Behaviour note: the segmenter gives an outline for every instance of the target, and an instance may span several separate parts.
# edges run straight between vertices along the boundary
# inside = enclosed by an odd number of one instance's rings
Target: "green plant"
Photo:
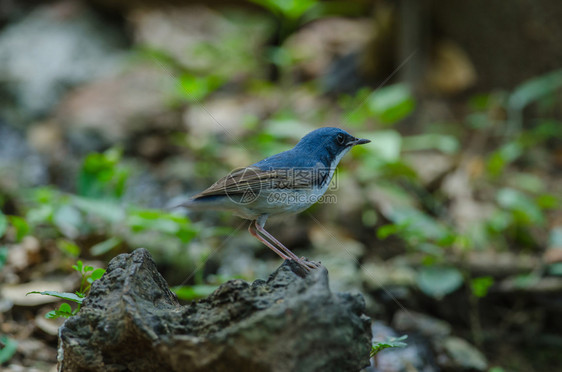
[[[370,353],[371,358],[375,357],[379,352],[385,349],[392,348],[403,348],[408,346],[407,343],[401,341],[407,340],[408,336],[404,335],[400,337],[391,337],[384,341],[379,342],[375,342],[372,346]]]
[[[6,232],[8,225],[8,220],[6,216],[0,210],[0,238],[2,238]]]
[[[118,148],[112,148],[102,153],[92,153],[86,156],[84,160],[78,176],[77,189],[77,194],[86,197],[101,199],[118,199],[123,196],[129,174],[129,170],[120,163],[122,158],[122,149]]]
[[[275,17],[279,19],[280,25],[279,39],[281,40],[281,43],[302,24],[306,21],[305,14],[310,13],[313,8],[318,6],[319,2],[318,0],[305,0],[301,1],[297,0],[251,0],[251,1],[270,11]]]
[[[479,298],[486,296],[490,287],[494,284],[494,279],[490,276],[486,276],[482,277],[479,277],[471,279],[470,284],[470,288],[473,295]]]
[[[195,284],[197,285],[184,286],[180,286],[172,287],[171,291],[175,293],[179,299],[191,301],[207,297],[217,289],[219,285]]]
[[[6,336],[2,335],[1,337],[0,335],[0,365],[4,363],[9,361],[13,356],[16,353],[18,344],[17,341],[14,340]]]
[[[224,79],[216,75],[199,76],[192,73],[184,73],[177,79],[176,92],[176,96],[180,99],[188,102],[189,103],[197,103],[201,101],[224,84]]]
[[[9,220],[16,229],[16,234],[18,239],[30,232],[38,236],[54,238],[59,249],[69,256],[76,257],[80,254],[80,247],[76,242],[78,238],[94,237],[98,242],[89,247],[91,255],[102,255],[121,246],[136,247],[143,246],[149,249],[155,248],[171,252],[179,252],[184,244],[188,243],[198,231],[186,217],[173,214],[165,211],[124,205],[122,201],[131,170],[122,164],[122,152],[118,149],[111,149],[101,153],[93,153],[85,157],[79,174],[77,186],[78,195],[68,194],[51,187],[41,187],[23,192],[24,204],[29,206],[25,218],[10,216]],[[2,215],[0,215],[0,233],[2,233]],[[105,238],[99,242],[100,235]]]
[[[73,302],[77,304],[76,308],[73,310],[71,306],[66,302],[60,305],[59,309],[53,310],[47,313],[44,317],[52,319],[63,317],[68,318],[78,313],[80,309],[84,299],[88,294],[93,282],[101,278],[105,272],[105,269],[100,268],[96,269],[91,266],[84,266],[81,260],[71,267],[81,275],[80,288],[73,293],[52,291],[33,291],[26,294],[38,294],[56,297]]]

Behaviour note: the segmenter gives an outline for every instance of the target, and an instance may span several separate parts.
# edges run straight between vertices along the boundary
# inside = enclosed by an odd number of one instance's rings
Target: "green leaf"
[[[17,216],[9,216],[8,218],[13,227],[15,228],[16,232],[16,240],[19,242],[24,237],[29,234],[30,229],[29,225],[25,219],[21,217]]]
[[[74,239],[79,236],[79,228],[83,225],[82,216],[80,212],[74,207],[70,205],[64,205],[55,211],[53,218],[54,223],[62,234],[69,238]]]
[[[407,347],[407,343],[401,342],[405,340],[409,337],[407,335],[403,335],[403,336],[397,338],[393,337],[389,338],[385,341],[381,342],[377,342],[372,345],[372,348],[370,354],[370,358],[374,357],[377,353],[385,349],[390,348],[402,348]]]
[[[64,292],[50,291],[31,291],[33,292],[28,292],[27,295],[32,294],[38,294],[51,296],[71,301],[76,302],[74,303],[82,304],[84,299],[73,293]]]
[[[540,281],[540,276],[533,272],[532,273],[526,274],[521,274],[516,277],[514,281],[514,284],[516,288],[524,288],[522,289],[529,288],[536,284]]]
[[[497,176],[501,174],[506,166],[514,161],[520,157],[524,152],[523,146],[517,142],[510,142],[502,146],[490,156],[487,162],[487,169],[490,174],[494,176]]]
[[[543,179],[533,174],[527,173],[515,173],[509,175],[509,180],[510,184],[514,185],[518,188],[525,191],[532,193],[538,193],[542,192],[545,188],[545,184]]]
[[[48,312],[45,316],[46,318],[51,319],[55,319],[61,317],[69,318],[70,317],[74,315],[74,313],[72,310],[71,306],[67,303],[62,303],[59,308],[59,309]]]
[[[50,187],[40,187],[38,188],[33,190],[33,198],[37,203],[42,204],[54,204],[54,203],[57,198],[59,193],[57,191]]]
[[[37,207],[30,209],[26,214],[25,218],[31,226],[35,226],[50,222],[54,211],[53,205],[41,205]]]
[[[431,266],[427,267],[422,267],[418,273],[417,280],[419,288],[426,294],[439,299],[455,291],[461,287],[463,283],[463,277],[459,270],[453,267],[435,266]]]
[[[122,148],[111,148],[103,153],[92,153],[85,157],[78,178],[78,194],[85,197],[100,199],[118,199],[123,195],[129,172],[128,169],[119,164],[123,152]]]
[[[14,340],[5,336],[0,336],[0,340],[4,346],[0,350],[0,364],[3,364],[7,362],[13,357],[17,350],[18,343]]]
[[[123,208],[119,205],[112,202],[90,199],[78,197],[74,197],[73,200],[76,207],[80,209],[87,214],[95,216],[109,223],[116,223],[121,222],[125,218],[125,214]]]
[[[410,89],[406,84],[396,84],[376,90],[371,94],[368,100],[368,106],[375,117],[383,123],[392,124],[408,116],[415,109],[415,102]]]
[[[195,285],[191,286],[177,286],[170,289],[177,295],[179,299],[188,300],[193,300],[207,297],[218,288],[218,285]]]
[[[470,106],[473,110],[484,111],[488,109],[491,100],[490,94],[477,94],[473,96],[471,96],[469,102]]]
[[[520,110],[529,104],[547,95],[552,94],[562,87],[562,70],[557,70],[546,74],[526,81],[516,88],[509,98],[508,105],[513,109]]]
[[[54,310],[50,311],[45,314],[45,318],[50,319],[55,319],[59,317],[58,313],[57,315],[57,310]]]
[[[383,240],[381,239],[385,239],[391,235],[397,234],[402,228],[400,225],[394,224],[388,224],[382,226],[378,228],[377,233],[377,238]]]
[[[8,223],[8,221],[5,215],[0,211],[0,237],[1,239],[4,235],[7,229]]]
[[[72,309],[70,305],[67,303],[62,303],[59,308],[59,311],[64,312],[72,313]]]
[[[490,276],[484,276],[486,277],[481,277],[472,279],[470,282],[470,286],[472,294],[477,297],[484,297],[487,295],[489,288],[493,285],[494,281],[494,279]]]
[[[96,244],[95,245],[91,247],[90,251],[93,256],[98,256],[106,253],[110,251],[122,243],[122,239],[115,237],[113,237],[106,240]]]
[[[505,372],[505,370],[501,367],[496,366],[491,368],[487,371],[490,372]]]
[[[439,221],[427,214],[415,208],[407,206],[403,206],[394,209],[388,217],[390,219],[401,227],[398,231],[398,235],[407,240],[433,240],[438,243],[442,242],[447,242],[451,237],[451,231]]]
[[[558,262],[558,263],[549,264],[547,269],[549,274],[555,276],[562,276],[562,262]]]
[[[8,256],[9,250],[7,246],[0,246],[0,269],[4,266]]]
[[[84,263],[80,260],[79,259],[75,265],[72,265],[72,268],[76,271],[82,274],[83,264]]]
[[[177,91],[180,97],[181,97],[189,102],[199,102],[221,86],[223,83],[223,79],[217,76],[212,75],[200,77],[189,73],[185,73],[179,77],[177,85]]]
[[[505,188],[498,190],[496,197],[499,205],[504,208],[512,211],[515,218],[518,222],[527,225],[544,225],[544,216],[538,205],[523,193],[517,190],[509,188]]]
[[[97,269],[95,269],[91,274],[90,278],[93,281],[100,279],[106,271],[105,269],[99,268]]]
[[[293,57],[288,49],[283,47],[269,47],[267,50],[267,56],[269,61],[275,65],[283,67],[286,66],[291,66],[293,62]]]
[[[270,11],[275,14],[281,15],[286,18],[292,20],[297,20],[318,3],[318,0],[249,0],[262,6]]]
[[[150,210],[132,210],[128,211],[127,224],[134,232],[155,231],[165,234],[171,235],[176,237],[185,243],[189,242],[196,234],[198,231],[194,228],[189,219],[185,217],[162,212],[158,210]]]
[[[547,210],[552,210],[558,208],[560,204],[560,201],[558,197],[554,195],[550,194],[540,194],[536,199],[536,203],[539,208]]]
[[[79,256],[81,251],[79,247],[73,242],[65,239],[58,239],[56,242],[57,247],[63,252],[73,257],[77,257]]]

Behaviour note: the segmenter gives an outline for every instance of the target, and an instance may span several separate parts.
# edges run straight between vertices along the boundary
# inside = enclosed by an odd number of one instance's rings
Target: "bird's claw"
[[[300,257],[299,261],[295,260],[301,267],[307,271],[309,271],[317,269],[321,267],[322,266],[318,263],[313,261],[308,260],[306,257]]]

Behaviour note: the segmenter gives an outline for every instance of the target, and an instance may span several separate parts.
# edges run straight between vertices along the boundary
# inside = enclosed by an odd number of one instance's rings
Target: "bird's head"
[[[324,127],[314,130],[303,137],[295,147],[295,149],[303,152],[311,156],[315,155],[322,159],[322,161],[328,165],[331,164],[337,165],[343,156],[354,146],[364,144],[371,142],[370,140],[357,138],[351,135],[342,129],[333,127]]]

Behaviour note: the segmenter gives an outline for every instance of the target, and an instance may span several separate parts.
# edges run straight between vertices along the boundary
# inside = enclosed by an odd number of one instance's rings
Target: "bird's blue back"
[[[330,166],[333,159],[337,156],[339,149],[333,140],[338,133],[349,134],[342,129],[331,127],[324,127],[316,130],[303,137],[294,148],[267,158],[252,165],[263,170],[291,167],[300,168],[317,167],[319,162],[326,167]]]

